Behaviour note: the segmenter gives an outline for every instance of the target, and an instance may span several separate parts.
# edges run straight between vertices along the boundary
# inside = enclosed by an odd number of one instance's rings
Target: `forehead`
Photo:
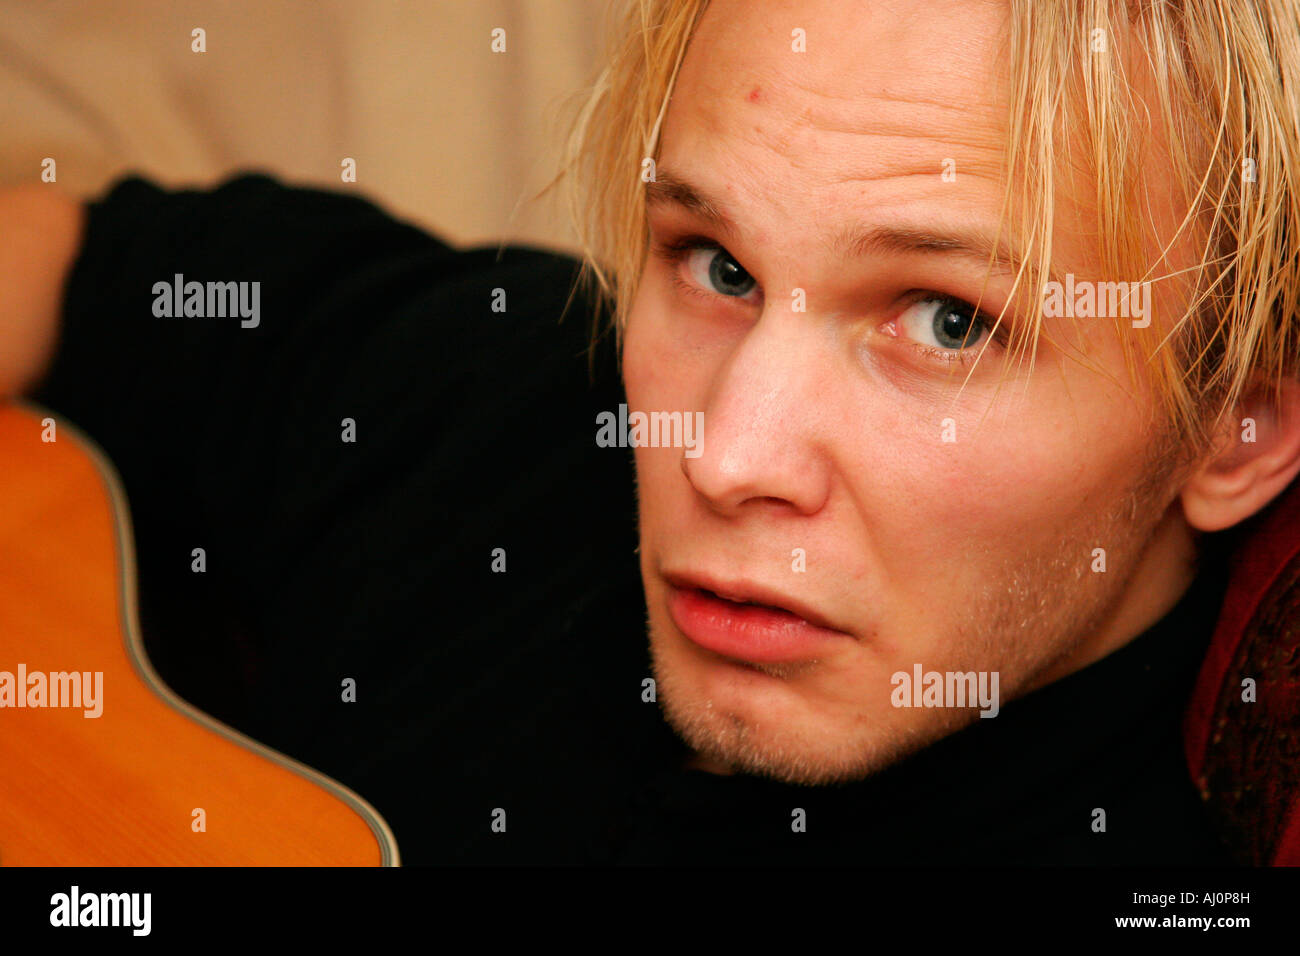
[[[805,190],[873,184],[872,199],[884,200],[909,177],[926,177],[930,188],[960,185],[965,174],[994,186],[1002,181],[1007,114],[1000,58],[1007,17],[1001,5],[981,3],[861,3],[838,0],[766,0],[762,3],[716,0],[708,6],[688,49],[665,122],[661,162],[665,165],[721,168],[729,183],[785,200],[783,183]],[[949,158],[957,165],[957,182],[944,182],[940,175]],[[795,31],[802,31],[803,53],[791,48],[801,42]],[[916,183],[901,191],[915,198]]]

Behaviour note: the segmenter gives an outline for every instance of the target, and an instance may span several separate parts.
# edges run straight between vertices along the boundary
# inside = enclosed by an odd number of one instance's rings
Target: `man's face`
[[[894,707],[896,672],[998,672],[1001,702],[1089,663],[1138,633],[1168,609],[1187,581],[1191,539],[1167,507],[1175,492],[1152,474],[1149,396],[1130,387],[1117,340],[1106,322],[1085,330],[1088,367],[1045,343],[1037,346],[1032,372],[1011,362],[964,302],[996,317],[1011,293],[1013,275],[989,266],[977,238],[996,235],[1004,192],[1003,148],[1008,112],[997,55],[1007,24],[998,5],[714,0],[690,44],[666,118],[656,184],[648,188],[652,244],[626,332],[623,370],[631,410],[703,412],[702,455],[661,447],[637,448],[642,568],[659,693],[668,717],[710,769],[736,768],[810,783],[861,776],[978,718],[974,709]],[[1053,263],[1059,273],[1095,273],[1092,248],[1058,227]],[[1087,231],[1089,208],[1062,194],[1057,201]],[[684,182],[730,224],[714,221],[684,194]],[[973,238],[974,251],[923,236]],[[740,608],[723,595],[786,609]],[[792,51],[795,30],[805,31],[807,52]],[[952,361],[985,350],[979,364]]]

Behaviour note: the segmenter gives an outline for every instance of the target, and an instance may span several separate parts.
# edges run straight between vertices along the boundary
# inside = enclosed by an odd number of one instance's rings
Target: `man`
[[[1300,144],[1283,79],[1297,74],[1294,14],[1265,3],[1220,22],[1210,10],[1079,13],[1072,5],[664,2],[634,6],[629,28],[578,143],[574,171],[591,185],[591,264],[610,292],[621,351],[622,393],[606,340],[590,390],[576,322],[554,327],[574,271],[565,260],[524,251],[456,253],[359,203],[245,178],[209,194],[164,194],[138,181],[117,188],[80,229],[78,212],[42,196],[52,221],[45,282],[17,327],[29,359],[10,379],[90,431],[119,463],[138,516],[146,637],[164,675],[199,705],[353,786],[388,816],[408,861],[1023,862],[1193,862],[1224,858],[1182,766],[1178,724],[1222,591],[1213,532],[1240,524],[1276,498],[1300,471],[1300,389],[1296,389],[1297,207],[1281,185],[1298,175],[1279,143]],[[151,312],[152,286],[177,274],[200,280],[262,279],[258,327]],[[640,587],[629,537],[631,473],[593,426],[613,414],[635,451]],[[1193,93],[1232,89],[1217,71],[1225,59],[1250,108],[1226,95],[1206,128],[1179,121]],[[197,578],[187,560],[199,540],[224,559]],[[69,267],[56,356],[51,292]],[[357,702],[339,702],[337,686],[355,678]],[[650,662],[637,632],[648,617]]]

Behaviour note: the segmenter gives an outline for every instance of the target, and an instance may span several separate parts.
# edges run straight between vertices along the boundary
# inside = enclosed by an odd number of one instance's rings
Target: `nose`
[[[830,491],[831,469],[826,451],[824,414],[830,404],[823,400],[830,358],[812,330],[793,322],[759,321],[738,345],[716,376],[705,407],[703,439],[699,457],[682,457],[682,469],[693,488],[718,513],[731,516],[756,506],[785,508],[802,515],[812,515],[824,507]]]

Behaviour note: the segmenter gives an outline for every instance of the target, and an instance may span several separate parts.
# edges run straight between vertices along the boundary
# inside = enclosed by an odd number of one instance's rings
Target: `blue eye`
[[[743,297],[755,289],[757,283],[726,250],[716,246],[696,246],[687,252],[686,264],[691,277],[701,286],[720,295],[732,297]]]
[[[898,319],[898,323],[907,336],[920,344],[946,350],[964,350],[980,344],[990,331],[988,327],[972,306],[951,298],[932,296],[913,303]]]

